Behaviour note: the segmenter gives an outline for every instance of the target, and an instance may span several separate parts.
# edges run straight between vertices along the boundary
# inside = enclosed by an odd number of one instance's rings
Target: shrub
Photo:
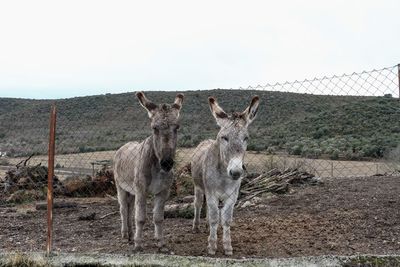
[[[301,155],[302,153],[302,146],[298,145],[296,145],[290,148],[289,149],[289,154],[294,155]]]
[[[322,153],[321,149],[315,148],[305,148],[303,147],[301,154],[303,157],[310,158],[319,158],[319,157]]]
[[[261,151],[265,149],[265,146],[262,144],[251,143],[247,146],[247,150],[256,151]]]
[[[94,148],[90,147],[83,146],[79,146],[79,153],[83,153],[94,152],[96,151]]]
[[[272,155],[276,154],[277,148],[274,146],[268,146],[266,150],[267,154],[271,154]]]
[[[338,160],[339,158],[339,151],[337,150],[332,150],[330,154],[329,153],[329,158],[332,160]]]
[[[313,138],[315,139],[319,139],[327,135],[328,135],[329,131],[330,130],[326,127],[324,127],[319,129],[313,133]]]
[[[365,145],[362,150],[364,158],[365,157],[382,157],[383,155],[383,148],[377,145]]]

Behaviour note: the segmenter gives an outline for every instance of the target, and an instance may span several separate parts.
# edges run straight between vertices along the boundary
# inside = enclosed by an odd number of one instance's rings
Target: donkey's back
[[[136,174],[136,169],[140,155],[140,151],[143,144],[136,142],[130,142],[118,149],[114,156],[114,174],[115,180],[118,186],[122,189],[128,192],[133,195],[135,194],[134,185]]]

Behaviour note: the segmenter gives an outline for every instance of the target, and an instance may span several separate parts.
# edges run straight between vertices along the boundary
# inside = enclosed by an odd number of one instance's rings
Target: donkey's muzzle
[[[160,165],[162,169],[163,170],[167,172],[169,172],[172,168],[174,164],[174,160],[171,158],[165,158],[167,159],[163,159],[160,161]]]
[[[236,170],[232,171],[234,170],[230,170],[229,173],[229,174],[232,178],[232,179],[236,180],[240,178],[242,174],[242,171]]]

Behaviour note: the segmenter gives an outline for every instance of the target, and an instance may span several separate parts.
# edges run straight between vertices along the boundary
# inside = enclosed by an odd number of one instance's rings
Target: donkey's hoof
[[[215,255],[216,254],[216,250],[214,249],[208,248],[208,254],[211,255]]]
[[[127,238],[129,242],[130,243],[134,241],[133,234],[134,233],[129,233],[128,231],[128,235]]]
[[[233,254],[233,250],[225,250],[225,255],[230,256],[234,255]]]
[[[126,239],[130,240],[130,237],[128,231],[124,231],[122,232],[121,233],[122,239]]]
[[[134,249],[133,247],[133,252],[142,252],[143,250],[143,246],[141,245],[135,244]]]
[[[232,246],[230,242],[224,242],[223,247],[224,245],[224,254],[228,256],[234,255],[233,254],[233,250]]]
[[[200,229],[199,226],[193,226],[192,231],[192,233],[196,233],[194,234],[199,233],[200,233]]]

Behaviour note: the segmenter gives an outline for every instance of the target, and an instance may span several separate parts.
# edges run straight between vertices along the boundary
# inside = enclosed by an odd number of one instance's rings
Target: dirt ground
[[[283,257],[329,255],[378,254],[400,254],[400,177],[389,177],[379,176],[361,178],[330,178],[321,185],[295,188],[291,193],[265,198],[261,206],[250,207],[235,211],[234,218],[235,224],[232,228],[232,239],[235,258],[262,257]],[[73,252],[131,253],[132,245],[121,239],[119,214],[114,214],[103,219],[98,219],[102,216],[118,210],[118,202],[110,199],[72,199],[79,204],[76,208],[55,209],[54,218],[54,249],[58,251]],[[32,205],[0,208],[0,249],[7,251],[31,251],[44,250],[46,237],[46,211],[36,211]],[[171,254],[182,255],[203,256],[207,255],[207,231],[204,223],[201,234],[191,233],[191,219],[167,219],[165,225],[166,240]],[[153,238],[153,227],[149,220],[145,228],[145,246],[144,253],[157,253]],[[87,221],[78,220],[79,216],[90,214],[96,212],[95,220]],[[216,257],[223,256],[221,242]]]

